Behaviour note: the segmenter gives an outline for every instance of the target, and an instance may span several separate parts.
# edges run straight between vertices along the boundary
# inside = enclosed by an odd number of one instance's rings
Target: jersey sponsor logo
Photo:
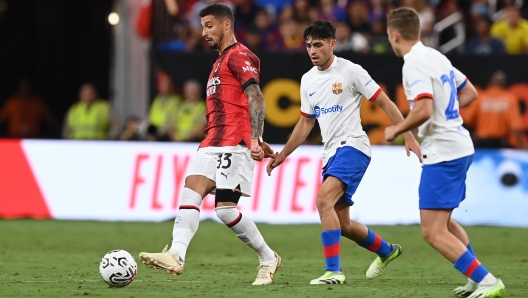
[[[369,85],[373,80],[374,79],[371,79],[368,81],[367,82],[365,85],[365,87]]]
[[[314,113],[315,111],[316,118],[318,118],[323,115],[331,113],[341,113],[343,109],[343,106],[341,105],[335,105],[331,107],[328,108],[320,107],[316,105],[314,108]]]
[[[336,83],[332,84],[332,92],[337,95],[341,94],[343,92],[343,88],[342,83]]]
[[[242,68],[244,72],[249,71],[256,73],[257,73],[257,69],[256,68],[252,66],[250,62],[246,60],[245,63],[247,66],[242,67]]]
[[[219,85],[221,82],[219,77],[214,77],[210,79],[207,84],[207,87]]]
[[[313,91],[315,92],[309,93],[309,95],[310,97],[316,93],[318,91]]]
[[[216,93],[216,87],[218,84],[219,86],[221,82],[219,77],[214,77],[210,79],[207,84],[207,90],[206,95],[207,97],[211,95]]]

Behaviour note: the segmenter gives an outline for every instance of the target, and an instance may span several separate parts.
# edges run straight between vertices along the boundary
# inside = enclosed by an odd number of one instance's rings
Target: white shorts
[[[235,189],[239,187],[242,195],[247,197],[251,196],[252,185],[253,179],[255,162],[251,157],[250,150],[245,147],[239,146],[234,147],[222,147],[220,152],[218,147],[213,150],[207,150],[212,147],[199,148],[195,156],[191,161],[188,168],[187,176],[194,175],[198,175],[206,177],[210,179],[216,183],[216,188],[221,189]],[[216,189],[210,193],[215,194]]]

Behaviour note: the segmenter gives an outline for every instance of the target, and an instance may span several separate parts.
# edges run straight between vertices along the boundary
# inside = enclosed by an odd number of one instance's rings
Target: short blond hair
[[[402,7],[393,10],[388,13],[387,20],[387,25],[389,29],[395,30],[399,32],[403,39],[408,40],[419,40],[420,27],[420,23],[419,19],[418,14],[413,8],[406,7]]]

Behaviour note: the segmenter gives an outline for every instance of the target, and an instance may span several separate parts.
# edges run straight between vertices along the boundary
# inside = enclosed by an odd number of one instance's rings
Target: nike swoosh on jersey
[[[316,91],[312,93],[309,93],[309,95],[310,97],[318,91]]]

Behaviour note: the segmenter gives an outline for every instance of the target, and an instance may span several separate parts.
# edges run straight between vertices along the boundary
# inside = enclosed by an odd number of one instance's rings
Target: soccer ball
[[[100,274],[102,278],[106,283],[112,287],[123,287],[131,283],[135,279],[137,272],[137,264],[134,258],[131,254],[124,250],[118,250],[113,250],[107,253],[102,259],[100,263],[99,270]]]

